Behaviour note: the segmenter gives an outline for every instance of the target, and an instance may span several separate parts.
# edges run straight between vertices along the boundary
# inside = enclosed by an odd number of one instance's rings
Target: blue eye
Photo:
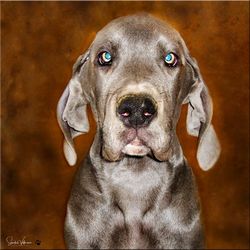
[[[173,53],[171,52],[169,53],[165,56],[164,61],[166,62],[167,66],[171,67],[175,67],[176,66],[178,62],[178,57]]]
[[[102,66],[106,65],[110,65],[112,61],[112,57],[110,53],[106,51],[101,52],[98,56],[98,63]]]

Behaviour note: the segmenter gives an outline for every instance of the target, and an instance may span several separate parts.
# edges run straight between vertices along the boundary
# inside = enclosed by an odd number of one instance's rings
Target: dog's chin
[[[129,143],[123,148],[122,153],[126,155],[142,157],[147,155],[159,161],[168,161],[172,154],[172,150],[169,144],[166,148],[161,148],[157,150],[148,146],[139,139],[137,137]]]
[[[129,144],[127,145],[126,145],[122,151],[122,153],[127,154],[125,155],[136,156],[143,156],[147,155],[150,151],[151,150],[147,147],[143,145],[141,146],[140,146]]]
[[[122,154],[123,153],[127,155],[134,156],[144,156],[148,154],[151,151],[149,147],[145,146],[137,137],[135,139],[126,145],[125,146],[122,150]]]
[[[121,160],[124,156],[128,155],[129,156],[135,156],[142,157],[148,155],[151,151],[152,150],[148,147],[140,140],[136,137],[136,138],[127,144],[123,146],[124,147],[119,150],[114,150],[114,148],[104,146],[102,149],[102,156],[105,160],[112,161],[117,161]]]

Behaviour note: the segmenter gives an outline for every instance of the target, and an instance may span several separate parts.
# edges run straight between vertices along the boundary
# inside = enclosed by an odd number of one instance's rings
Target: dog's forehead
[[[176,42],[180,40],[180,36],[178,32],[166,23],[151,16],[143,14],[144,15],[136,15],[117,18],[109,23],[102,29],[98,32],[95,39],[95,43],[97,46],[102,44],[104,40],[105,41],[114,41],[120,43],[125,40],[129,41],[131,43],[142,42],[143,40],[144,43],[157,41],[161,40],[165,40],[166,43],[172,43],[179,44]]]

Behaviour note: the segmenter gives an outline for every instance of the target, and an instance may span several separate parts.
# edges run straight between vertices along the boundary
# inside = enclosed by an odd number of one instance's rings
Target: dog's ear
[[[186,100],[188,103],[188,110],[186,124],[187,122],[187,130],[190,135],[198,137],[199,143],[198,142],[197,159],[200,166],[203,170],[208,170],[213,167],[217,160],[220,154],[221,148],[216,134],[213,126],[211,122],[213,110],[213,106],[211,98],[208,89],[203,80],[197,63],[195,59],[191,57],[187,58],[187,63],[191,70],[191,78],[192,84],[188,95]]]
[[[57,119],[65,138],[63,147],[65,156],[70,166],[75,165],[77,160],[77,156],[74,147],[73,138],[89,131],[89,124],[86,110],[88,102],[85,92],[80,81],[80,74],[83,69],[85,64],[89,57],[89,52],[87,52],[78,58],[73,67],[73,71],[72,76],[58,103],[57,108]]]

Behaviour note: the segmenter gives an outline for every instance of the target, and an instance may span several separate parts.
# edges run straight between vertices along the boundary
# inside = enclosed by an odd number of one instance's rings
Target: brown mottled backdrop
[[[2,161],[1,180],[2,192],[2,248],[7,248],[6,237],[13,236],[15,240],[26,237],[26,241],[33,241],[31,248],[56,249],[65,247],[63,239],[63,225],[67,198],[76,168],[68,166],[63,156],[62,147],[63,136],[57,124],[55,111],[58,100],[71,76],[71,67],[78,56],[88,48],[97,31],[114,18],[140,11],[146,11],[171,23],[183,36],[192,54],[198,61],[204,78],[210,90],[214,103],[214,111],[213,122],[222,145],[222,153],[218,163],[211,171],[203,172],[199,169],[195,156],[196,148],[196,139],[186,134],[185,119],[186,108],[184,106],[178,129],[185,155],[193,167],[198,183],[202,204],[207,244],[208,248],[229,248],[234,249],[249,248],[249,102],[249,2],[2,2],[1,30],[2,68],[1,84],[2,116]],[[91,144],[95,130],[93,118],[91,118],[92,129],[90,133],[77,139],[78,164],[84,157]],[[35,244],[36,239],[41,241],[40,247]]]

